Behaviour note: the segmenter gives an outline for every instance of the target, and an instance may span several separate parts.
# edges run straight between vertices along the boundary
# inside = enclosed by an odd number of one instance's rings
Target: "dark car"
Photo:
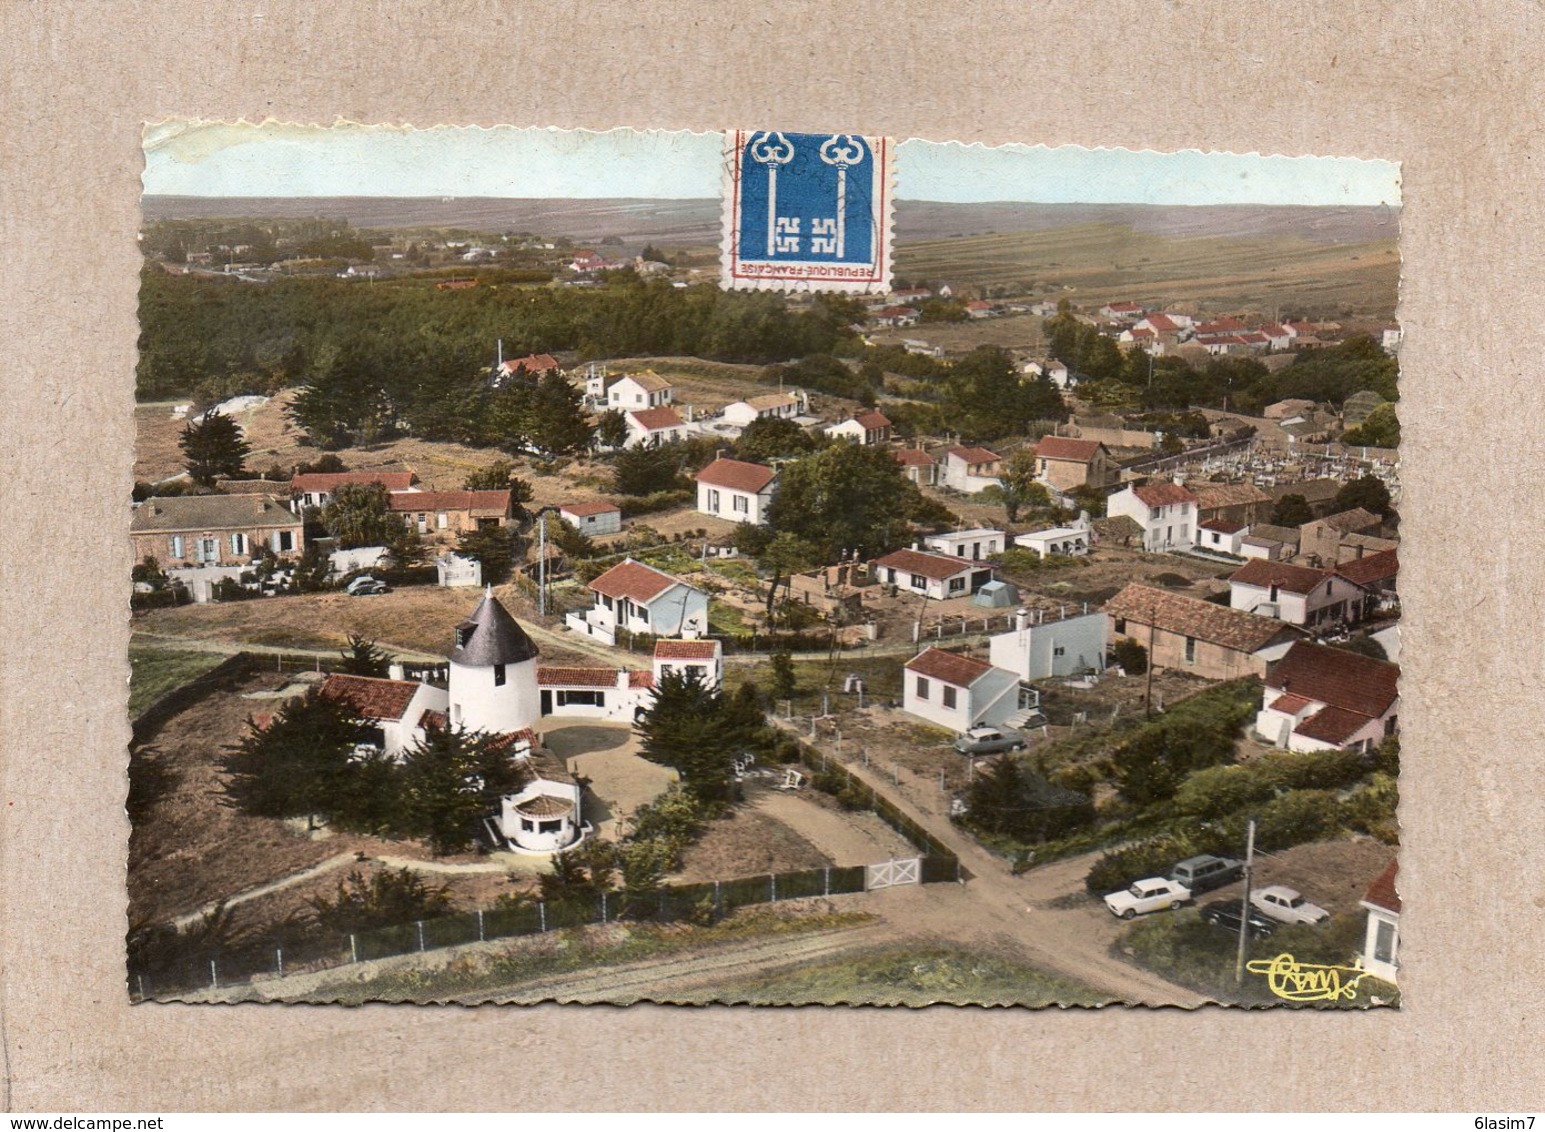
[[[1221,927],[1237,934],[1241,924],[1240,909],[1238,901],[1220,900],[1209,903],[1200,909],[1200,914],[1204,921],[1215,926]],[[1271,936],[1278,925],[1273,921],[1252,909],[1248,921],[1248,933],[1251,938],[1265,939]]]
[[[1211,855],[1199,855],[1178,862],[1166,876],[1195,892],[1202,892],[1221,887],[1243,877],[1244,864],[1239,860]]]

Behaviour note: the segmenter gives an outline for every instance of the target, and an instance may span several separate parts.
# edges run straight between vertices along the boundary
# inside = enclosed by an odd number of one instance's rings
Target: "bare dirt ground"
[[[608,724],[604,725],[585,720],[549,721],[543,725],[543,741],[555,753],[562,757],[571,771],[591,780],[592,805],[587,805],[585,817],[595,825],[600,837],[615,840],[631,816],[643,805],[651,801],[679,778],[674,770],[648,761],[638,755],[638,739],[629,727]]]
[[[454,626],[468,615],[482,596],[476,589],[417,586],[394,589],[391,593],[361,598],[337,592],[295,595],[242,602],[194,604],[136,614],[130,628],[145,644],[204,641],[305,649],[340,649],[353,632],[377,641],[385,651],[427,659],[443,659],[451,649]],[[621,655],[541,621],[527,598],[512,586],[495,587],[496,596],[534,637],[547,663],[596,663],[597,652],[621,664]]]
[[[943,348],[947,354],[963,354],[983,344],[1036,352],[1044,349],[1043,319],[1027,314],[1020,314],[951,323],[922,323],[911,327],[875,330],[868,336],[879,345],[900,344],[907,340],[921,340]]]

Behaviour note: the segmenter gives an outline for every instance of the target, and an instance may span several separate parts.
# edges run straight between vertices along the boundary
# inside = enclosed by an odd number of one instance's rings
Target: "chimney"
[[[1021,607],[1016,610],[1015,619],[1015,627],[1017,631],[1022,632],[1028,628],[1028,609]]]

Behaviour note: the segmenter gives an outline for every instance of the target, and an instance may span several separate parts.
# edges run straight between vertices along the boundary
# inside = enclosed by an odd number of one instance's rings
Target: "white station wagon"
[[[1123,919],[1130,919],[1137,915],[1167,908],[1176,909],[1191,899],[1192,895],[1189,889],[1174,881],[1163,878],[1147,878],[1133,883],[1128,889],[1107,895],[1103,900],[1113,915]]]

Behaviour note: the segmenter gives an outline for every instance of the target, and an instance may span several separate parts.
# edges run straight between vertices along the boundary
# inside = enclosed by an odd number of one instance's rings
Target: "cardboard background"
[[[1534,723],[1541,609],[1538,502],[1545,323],[1534,300],[1542,266],[1539,137],[1545,13],[1525,3],[1376,3],[819,4],[550,4],[161,0],[153,4],[10,3],[1,7],[0,136],[0,339],[5,345],[0,477],[7,513],[0,537],[0,700],[4,1098],[19,1110],[731,1108],[1527,1108],[1541,1097],[1541,747]],[[1106,1009],[1090,1012],[959,1009],[373,1008],[128,1006],[123,985],[124,757],[130,456],[141,122],[172,117],[698,128],[767,124],[934,138],[1375,156],[1403,160],[1405,539],[1404,1011],[1335,1016]]]

